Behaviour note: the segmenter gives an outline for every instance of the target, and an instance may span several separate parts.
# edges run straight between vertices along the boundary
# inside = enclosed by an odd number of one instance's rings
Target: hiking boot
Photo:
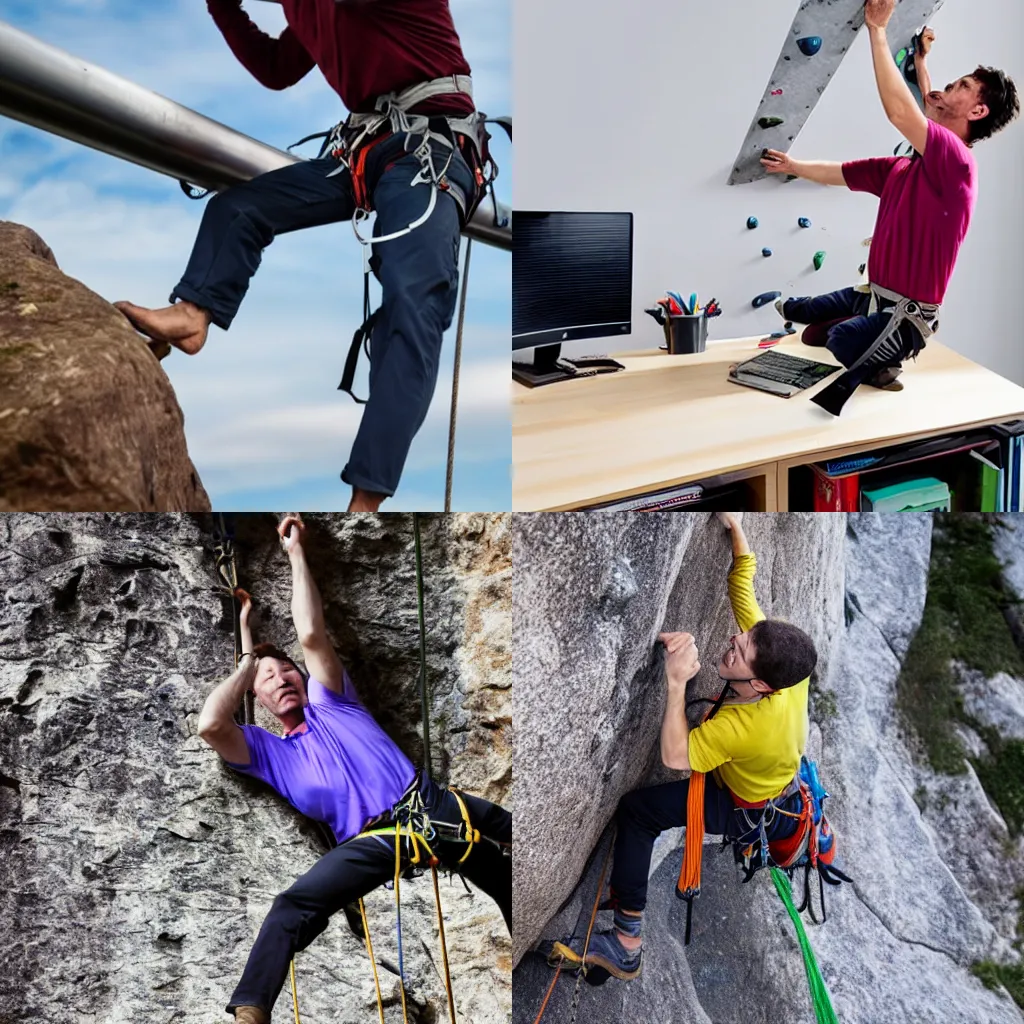
[[[270,1018],[261,1008],[254,1006],[238,1006],[235,1011],[235,1024],[269,1024]]]
[[[775,301],[775,307],[779,314],[784,320],[788,321],[789,319],[786,315],[784,309],[785,301],[781,297]]]
[[[586,965],[604,968],[613,976],[622,980],[630,980],[640,975],[642,960],[642,947],[638,947],[635,951],[626,950],[620,942],[614,930],[596,932],[591,938],[585,959]]]
[[[896,392],[903,390],[903,385],[895,379],[903,372],[900,367],[884,367],[865,381],[868,385],[879,389]]]

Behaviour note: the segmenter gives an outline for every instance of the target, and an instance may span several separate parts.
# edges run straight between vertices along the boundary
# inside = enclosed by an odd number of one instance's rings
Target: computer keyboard
[[[776,351],[770,350],[738,367],[738,372],[750,374],[789,385],[804,387],[822,378],[822,364]]]

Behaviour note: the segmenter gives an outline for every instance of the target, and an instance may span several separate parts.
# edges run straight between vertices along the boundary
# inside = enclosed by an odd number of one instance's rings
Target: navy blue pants
[[[412,440],[425,419],[436,384],[443,333],[452,323],[457,293],[461,211],[449,193],[439,193],[436,208],[427,222],[403,237],[374,246],[374,268],[382,287],[382,311],[372,333],[369,396],[342,480],[356,488],[391,496],[396,491]],[[356,207],[348,169],[333,177],[327,177],[339,164],[331,157],[293,164],[232,187],[209,200],[189,263],[170,300],[185,299],[209,311],[213,323],[227,331],[261,262],[262,252],[278,234],[351,219]],[[428,185],[409,186],[421,167],[415,155],[403,156],[403,136],[377,145],[367,159],[367,182],[377,216],[374,233],[382,236],[404,228],[425,213],[429,197]],[[459,153],[448,168],[447,179],[472,202],[476,188],[472,171]],[[435,165],[440,172],[449,151],[435,144]]]
[[[645,910],[650,864],[654,842],[662,831],[685,825],[689,783],[688,779],[636,790],[626,794],[619,802],[616,819],[617,827],[611,883],[612,894],[622,909],[636,911]],[[719,787],[709,774],[705,781],[704,813],[706,834],[738,838],[750,836],[750,842],[757,838],[756,830],[751,836],[751,823],[756,827],[762,812],[755,810],[741,811],[736,808],[727,789]],[[798,820],[783,815],[770,816],[765,826],[769,839],[788,837],[796,831]],[[778,808],[791,813],[799,813],[802,799],[798,792],[778,803]]]
[[[291,959],[324,931],[332,915],[394,877],[395,859],[393,836],[357,838],[341,844],[322,856],[315,865],[275,900],[252,949],[242,977],[226,1009],[230,1014],[239,1006],[259,1006],[269,1016],[287,976]],[[511,935],[511,859],[487,841],[476,845],[464,864],[457,866],[455,862],[466,852],[463,844],[440,841],[430,844],[446,869],[456,870],[498,904]],[[499,843],[512,843],[512,816],[508,811],[485,800],[462,793],[474,828]],[[428,815],[439,821],[457,823],[462,820],[458,804],[449,791],[427,780],[420,785]],[[403,865],[409,862],[403,841]]]
[[[815,297],[800,297],[787,299],[783,306],[784,318],[806,325],[828,325],[825,346],[846,367],[851,366],[885,330],[891,316],[886,310],[896,304],[882,299],[878,312],[868,315],[871,295],[847,288],[835,292]],[[904,359],[916,353],[923,343],[920,334],[912,324],[904,323],[899,329],[897,335],[902,345]],[[898,366],[900,362],[872,363],[870,369],[873,374],[885,365]]]

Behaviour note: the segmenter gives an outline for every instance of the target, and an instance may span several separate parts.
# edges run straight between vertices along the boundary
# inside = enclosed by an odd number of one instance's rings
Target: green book
[[[997,512],[997,505],[1000,473],[999,468],[976,450],[971,450],[970,455],[979,462],[980,477],[979,481],[980,505],[978,511],[985,512]]]
[[[898,483],[871,491],[861,491],[861,510],[879,512],[944,511],[949,511],[951,507],[951,497],[948,485],[934,478],[926,478]]]

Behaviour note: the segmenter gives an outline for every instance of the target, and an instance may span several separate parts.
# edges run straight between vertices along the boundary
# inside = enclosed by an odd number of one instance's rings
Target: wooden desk
[[[903,392],[888,392],[862,386],[836,418],[809,401],[836,376],[788,400],[726,381],[729,365],[757,354],[757,337],[713,344],[704,354],[674,357],[656,350],[616,354],[626,371],[533,388],[512,384],[513,462],[513,510],[565,510],[643,493],[689,481],[750,481],[758,502],[765,511],[787,511],[789,470],[795,466],[977,426],[1024,418],[1024,389],[932,340],[917,360],[904,363]],[[778,345],[778,350],[834,363],[826,349],[810,349],[796,341]]]

